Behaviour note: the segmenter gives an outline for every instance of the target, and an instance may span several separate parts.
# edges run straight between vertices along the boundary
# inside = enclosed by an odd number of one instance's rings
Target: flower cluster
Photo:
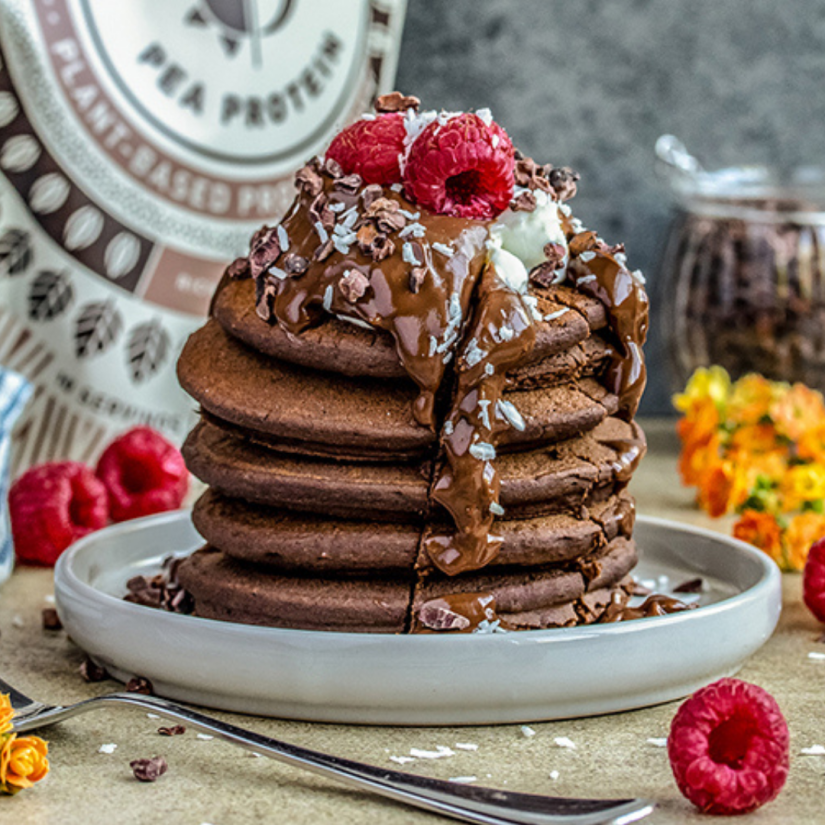
[[[0,694],[0,794],[15,794],[19,791],[30,787],[45,777],[49,770],[49,763],[47,757],[48,748],[47,743],[37,736],[18,736],[12,729],[12,718],[14,714],[8,695]]]
[[[746,375],[733,384],[725,370],[717,366],[695,371],[683,393],[674,397],[674,404],[683,415],[677,426],[682,445],[679,468],[684,485],[697,487],[697,503],[714,518],[733,512],[739,516],[733,530],[735,536],[762,549],[785,570],[802,570],[811,543],[825,535],[825,403],[821,394],[801,384],[776,383],[756,374]]]

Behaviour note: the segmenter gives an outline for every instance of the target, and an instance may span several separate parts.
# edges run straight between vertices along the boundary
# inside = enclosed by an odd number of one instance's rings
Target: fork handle
[[[158,697],[129,693],[115,693],[92,698],[67,708],[58,707],[41,713],[28,724],[22,718],[15,727],[20,730],[42,727],[102,704],[130,705],[152,710],[171,719],[186,722],[195,728],[245,748],[281,761],[340,781],[355,788],[368,790],[386,797],[460,820],[483,825],[626,825],[647,816],[655,807],[651,802],[641,799],[615,800],[577,799],[519,793],[443,781],[378,767],[330,755],[287,743],[226,723]]]

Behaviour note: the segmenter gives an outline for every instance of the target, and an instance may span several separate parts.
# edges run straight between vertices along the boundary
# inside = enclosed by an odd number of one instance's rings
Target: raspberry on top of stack
[[[324,160],[316,158],[296,174],[297,198],[282,223],[256,232],[248,255],[231,263],[213,304],[213,319],[190,339],[179,361],[180,382],[202,404],[202,420],[183,448],[190,469],[212,487],[195,508],[195,523],[209,544],[181,565],[178,572],[200,615],[279,626],[395,632],[543,627],[592,621],[626,598],[636,554],[632,541],[633,504],[625,488],[644,451],[644,438],[633,419],[646,378],[642,353],[648,315],[642,277],[627,268],[623,246],[609,246],[575,219],[564,201],[576,193],[577,174],[523,158],[486,109],[474,113],[420,112],[417,99],[396,93],[378,98],[376,115],[367,115],[335,136]]]

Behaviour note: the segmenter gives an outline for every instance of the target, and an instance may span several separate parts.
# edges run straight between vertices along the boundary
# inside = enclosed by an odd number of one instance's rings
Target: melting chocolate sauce
[[[466,633],[477,631],[485,623],[506,630],[513,629],[496,614],[496,602],[493,594],[486,592],[452,594],[426,601],[419,609],[415,631],[419,633],[448,631]]]
[[[687,604],[677,599],[660,594],[654,594],[647,597],[641,605],[633,607],[626,604],[611,602],[603,615],[599,620],[600,623],[610,623],[670,614],[696,608],[694,604]]]

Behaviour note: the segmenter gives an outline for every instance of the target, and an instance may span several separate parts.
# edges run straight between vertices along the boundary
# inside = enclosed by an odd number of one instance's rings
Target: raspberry
[[[488,125],[476,114],[466,113],[454,117],[443,124],[437,120],[429,124],[412,144],[404,171],[404,185],[407,196],[420,205],[437,213],[466,218],[492,219],[508,207],[513,195],[515,162],[513,146],[505,131],[493,121]]]
[[[48,566],[54,564],[62,552],[72,543],[83,536],[106,525],[108,521],[108,503],[105,487],[85,465],[75,462],[66,461],[42,464],[24,473],[11,487],[8,500],[13,540],[17,558],[24,563]]]
[[[825,623],[825,537],[815,542],[810,548],[805,565],[803,575],[803,596],[805,604],[819,621]]]
[[[405,151],[404,142],[406,134],[402,114],[381,114],[370,120],[360,120],[341,131],[332,141],[326,153],[326,158],[336,160],[345,174],[358,173],[366,184],[389,185],[400,181],[399,155]]]
[[[749,812],[776,797],[786,780],[789,764],[789,733],[784,717],[772,696],[757,686],[733,678],[724,678],[700,690],[682,704],[673,719],[667,745],[670,762],[679,789],[687,798],[706,813],[731,815]]]
[[[97,464],[96,473],[107,489],[111,516],[114,521],[123,521],[180,507],[188,489],[189,480],[188,473],[179,450],[156,431],[147,426],[137,426],[116,439],[105,449]]]

